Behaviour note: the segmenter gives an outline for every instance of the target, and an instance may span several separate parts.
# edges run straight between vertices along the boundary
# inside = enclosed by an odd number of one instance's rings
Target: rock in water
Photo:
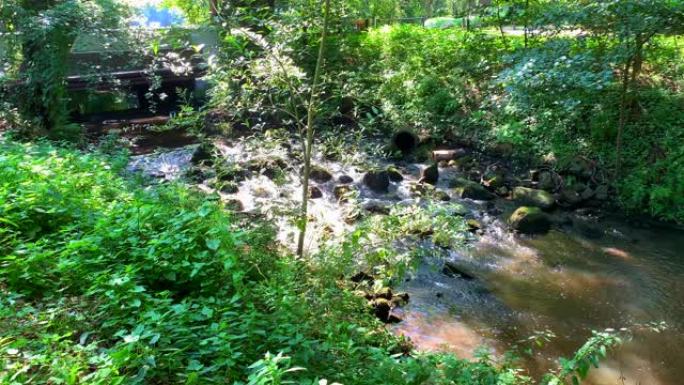
[[[310,178],[316,182],[321,183],[325,183],[329,181],[333,178],[332,174],[329,171],[322,167],[317,165],[311,165],[310,174]]]
[[[490,192],[485,188],[479,184],[462,178],[459,178],[451,182],[451,186],[455,188],[457,195],[464,199],[483,200],[491,200],[495,198],[495,195]]]
[[[548,216],[537,207],[521,206],[509,217],[509,222],[513,229],[525,234],[544,234],[550,230],[551,222]]]
[[[310,186],[309,189],[309,198],[312,199],[317,199],[322,197],[323,196],[322,192],[318,187],[314,186]]]
[[[519,204],[526,206],[532,206],[547,210],[551,209],[555,204],[555,200],[552,194],[551,194],[546,191],[523,187],[514,187],[512,198]]]
[[[346,175],[341,175],[338,179],[339,182],[343,184],[350,184],[354,182],[354,180],[351,176],[344,174]]]
[[[379,193],[384,193],[388,192],[390,182],[389,175],[387,171],[369,171],[364,175],[363,180],[364,184],[368,187],[373,191]]]
[[[403,176],[401,174],[396,168],[392,167],[388,167],[386,171],[387,171],[390,181],[398,183],[404,180]]]
[[[427,183],[433,185],[437,184],[439,177],[439,172],[437,163],[430,166],[422,170],[421,175],[419,182]]]

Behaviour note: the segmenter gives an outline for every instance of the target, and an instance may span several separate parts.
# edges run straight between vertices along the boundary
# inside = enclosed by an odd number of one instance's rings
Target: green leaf
[[[219,248],[221,243],[219,239],[210,239],[206,240],[206,246],[211,250],[215,251]]]

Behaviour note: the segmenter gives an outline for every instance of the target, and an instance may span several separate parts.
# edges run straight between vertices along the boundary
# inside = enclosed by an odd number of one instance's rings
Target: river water
[[[435,256],[425,258],[422,265],[399,286],[411,294],[409,304],[399,311],[404,321],[390,328],[394,333],[409,336],[419,350],[450,351],[464,358],[472,358],[478,350],[484,349],[496,355],[529,344],[529,337],[544,332],[556,335],[528,355],[522,354],[524,365],[533,377],[538,378],[547,370],[556,368],[558,356],[570,357],[595,330],[629,328],[633,337],[610,354],[599,369],[592,370],[586,383],[593,385],[641,384],[646,385],[679,385],[684,381],[684,231],[602,215],[598,217],[564,212],[555,214],[559,224],[547,235],[529,237],[511,233],[503,219],[516,207],[509,201],[497,200],[495,213],[491,204],[456,199],[448,188],[448,180],[461,175],[450,169],[440,169],[441,177],[437,187],[452,195],[452,200],[463,204],[485,229],[475,242],[458,250],[434,249]],[[408,185],[418,179],[423,164],[398,164],[406,180],[392,184],[389,194],[376,194],[364,188],[360,182],[363,172],[358,168],[319,159],[319,163],[332,172],[336,179],[319,185],[324,197],[310,201],[311,227],[307,246],[314,251],[323,234],[342,235],[354,226],[344,223],[345,207],[336,200],[332,191],[340,174],[351,175],[360,191],[359,202],[392,204],[411,200]],[[262,175],[255,175],[240,183],[240,190],[223,198],[240,200],[245,210],[266,215],[280,230],[278,237],[282,244],[294,246],[296,231],[290,219],[295,210],[300,188],[297,170],[293,167],[283,181],[276,183]],[[130,169],[173,180],[187,167],[192,147],[171,152],[134,158]],[[255,154],[238,143],[219,146],[226,159],[243,163]],[[446,276],[441,271],[441,262],[447,259],[473,279]],[[666,331],[656,332],[650,326],[663,322],[667,325]],[[287,151],[269,149],[269,155],[287,157]]]
[[[676,385],[684,382],[684,232],[666,227],[637,227],[615,218],[592,220],[589,230],[582,217],[574,217],[575,226],[566,225],[543,236],[527,237],[513,235],[496,219],[472,247],[450,253],[451,261],[477,278],[470,281],[446,277],[426,264],[403,287],[413,295],[404,312],[405,322],[395,327],[394,332],[410,336],[420,349],[453,351],[464,357],[472,357],[479,347],[488,346],[496,352],[530,344],[522,341],[538,332],[551,331],[555,336],[530,357],[523,355],[531,374],[537,378],[545,371],[556,367],[558,356],[570,357],[590,336],[591,330],[628,328],[633,331],[631,339],[610,354],[598,369],[594,369],[585,383],[596,385],[630,384]],[[667,325],[666,331],[655,332],[652,326],[661,322]]]

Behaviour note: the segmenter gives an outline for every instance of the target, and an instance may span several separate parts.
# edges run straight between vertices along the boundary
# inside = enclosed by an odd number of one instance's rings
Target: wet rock
[[[404,292],[399,292],[401,293],[396,293],[391,299],[391,303],[392,307],[400,307],[406,305],[408,302],[410,297],[408,293]]]
[[[552,194],[548,193],[547,191],[523,187],[515,187],[513,190],[512,198],[518,203],[525,206],[532,206],[540,208],[544,210],[550,210],[555,204],[555,200]]]
[[[319,187],[313,186],[309,186],[309,198],[312,199],[317,199],[323,197],[323,194]]]
[[[553,173],[549,171],[541,171],[538,176],[538,181],[537,188],[547,191],[554,191],[556,188],[556,184]]]
[[[440,168],[444,168],[448,167],[448,162],[444,160],[437,162],[438,167]]]
[[[419,181],[421,183],[425,183],[429,184],[434,185],[438,182],[439,176],[439,170],[437,164],[434,164],[426,168],[421,171],[421,175]]]
[[[224,205],[227,209],[231,211],[238,212],[244,211],[244,206],[242,202],[240,200],[236,199],[227,199],[225,200],[224,201]]]
[[[344,184],[350,184],[354,182],[354,180],[351,176],[344,174],[346,175],[342,175],[338,178],[338,182]]]
[[[367,282],[373,282],[374,278],[369,274],[368,273],[363,271],[358,272],[352,276],[350,278],[351,281],[356,283]]]
[[[267,189],[261,186],[256,186],[252,191],[253,196],[257,197],[258,198],[267,198],[271,197],[271,192]]]
[[[503,186],[496,189],[496,194],[502,197],[505,197],[509,195],[510,191],[506,186]]]
[[[239,191],[239,187],[237,183],[230,181],[226,182],[221,182],[219,187],[219,191],[225,194],[234,194],[238,192]]]
[[[213,165],[213,158],[216,152],[215,146],[211,143],[207,142],[202,142],[194,151],[191,159],[191,163],[196,165],[200,164],[209,165]]]
[[[483,226],[478,220],[474,219],[471,218],[466,221],[466,223],[470,232],[475,232],[480,230],[484,227]]]
[[[374,297],[375,299],[379,298],[383,298],[389,300],[391,300],[393,296],[393,293],[390,287],[382,287],[374,293]]]
[[[390,182],[389,175],[387,171],[369,171],[364,175],[363,180],[364,184],[373,191],[377,193],[384,193],[388,192]]]
[[[403,181],[404,179],[402,175],[396,168],[392,167],[388,167],[386,171],[387,171],[390,181],[397,183]]]
[[[250,171],[257,172],[263,175],[272,180],[278,177],[283,175],[283,171],[287,166],[285,160],[279,157],[264,157],[255,158],[249,161],[247,167]]]
[[[363,209],[371,213],[379,214],[384,215],[388,215],[390,212],[390,208],[389,204],[381,201],[377,201],[373,200],[374,201],[368,201],[363,204]]]
[[[384,322],[389,322],[389,318],[392,307],[390,301],[384,298],[379,298],[373,300],[369,303],[373,310],[374,315],[379,319]]]
[[[451,262],[445,262],[445,263],[442,269],[442,273],[447,276],[453,278],[458,278],[470,281],[475,279],[475,277],[462,269],[455,264]]]
[[[542,234],[547,232],[550,230],[551,222],[548,216],[537,207],[533,207],[521,206],[509,217],[509,222],[513,229],[525,234]]]
[[[496,173],[488,173],[483,176],[482,184],[492,190],[495,190],[499,188],[504,187],[504,176],[500,174]]]
[[[583,201],[579,193],[573,189],[567,188],[562,190],[558,196],[558,200],[562,203],[563,206],[568,207],[572,207],[578,205]]]
[[[225,163],[215,165],[214,168],[215,169],[217,178],[222,181],[228,181],[239,182],[244,180],[247,178],[248,174],[247,170],[243,169],[239,164],[235,163],[223,162]]]
[[[491,200],[495,198],[495,195],[490,192],[485,188],[478,183],[461,178],[451,181],[450,185],[455,188],[455,190],[458,196],[465,199],[482,200]]]
[[[198,183],[200,183],[206,179],[213,177],[213,170],[203,167],[199,166],[195,166],[190,168],[186,172],[185,176],[191,181]]]
[[[354,189],[353,186],[349,185],[338,185],[333,188],[333,193],[336,199],[341,202],[345,202]]]
[[[310,176],[311,179],[318,183],[325,183],[332,180],[333,176],[328,170],[321,166],[317,165],[311,165]]]
[[[435,199],[444,202],[446,202],[451,200],[451,198],[447,192],[440,190],[436,190],[434,193],[434,195]]]
[[[466,155],[466,151],[463,149],[449,149],[445,150],[434,150],[432,153],[432,160],[436,162],[443,161],[451,161]]]
[[[594,166],[592,162],[585,158],[581,157],[575,157],[572,161],[568,167],[567,170],[568,173],[582,179],[588,180],[593,174],[594,170]]]

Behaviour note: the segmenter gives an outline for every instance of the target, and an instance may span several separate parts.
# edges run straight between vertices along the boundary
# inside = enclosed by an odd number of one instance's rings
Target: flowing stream
[[[634,337],[611,353],[598,369],[592,370],[586,383],[594,385],[642,384],[655,385],[678,385],[684,377],[684,231],[670,227],[641,223],[604,215],[597,217],[565,212],[555,213],[557,225],[546,235],[530,237],[511,233],[504,219],[516,206],[501,198],[490,204],[457,199],[448,187],[448,180],[459,175],[455,170],[443,168],[437,187],[468,208],[471,216],[479,220],[484,228],[476,241],[458,250],[435,249],[435,261],[446,259],[467,273],[468,277],[450,277],[442,273],[441,266],[429,258],[399,286],[410,294],[411,300],[399,312],[404,321],[391,327],[392,332],[410,337],[418,349],[450,351],[470,359],[484,346],[495,355],[519,346],[525,347],[530,344],[528,337],[551,331],[555,336],[528,355],[522,354],[525,366],[535,378],[556,367],[558,356],[570,357],[595,330],[630,328]],[[408,185],[417,180],[424,164],[396,163],[404,176],[404,182],[393,183],[388,194],[375,194],[361,185],[362,171],[353,167],[317,159],[334,177],[330,182],[316,184],[324,196],[311,200],[312,227],[307,244],[313,251],[321,237],[342,234],[354,226],[344,222],[346,205],[338,203],[333,193],[337,178],[344,174],[352,177],[359,192],[359,206],[395,204],[412,200]],[[284,179],[277,183],[263,175],[253,175],[240,183],[237,194],[221,194],[224,199],[239,199],[244,210],[265,215],[277,224],[280,243],[294,245],[296,230],[288,216],[296,210],[300,187],[297,169],[292,165]],[[171,180],[188,167],[193,146],[165,154],[147,155],[133,159],[130,169]],[[232,161],[244,162],[254,155],[239,143],[219,145],[224,156]],[[650,326],[662,322],[668,325],[664,331],[654,332]],[[269,151],[269,156],[288,157],[288,151]]]

